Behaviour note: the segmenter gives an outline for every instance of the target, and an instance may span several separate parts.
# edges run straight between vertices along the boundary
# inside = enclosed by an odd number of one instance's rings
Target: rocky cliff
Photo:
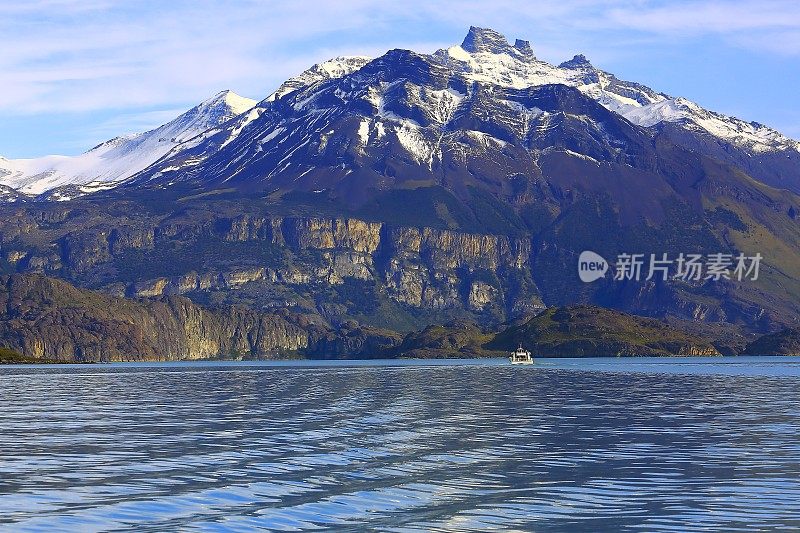
[[[529,239],[429,228],[405,227],[353,218],[240,213],[231,215],[203,208],[154,217],[129,211],[111,215],[90,210],[38,206],[19,209],[0,223],[0,252],[6,272],[34,272],[64,278],[76,284],[118,296],[145,298],[184,295],[202,304],[242,304],[255,310],[285,308],[301,312],[319,313],[335,326],[354,318],[367,325],[411,329],[426,321],[436,321],[438,316],[473,316],[498,324],[510,314],[526,312],[543,306],[530,267],[531,243]]]
[[[214,311],[203,308],[182,297],[170,297],[154,301],[134,301],[76,288],[64,282],[38,275],[13,275],[0,277],[0,338],[3,344],[30,357],[82,361],[158,360],[192,359],[222,357],[271,357],[309,347],[309,333],[286,315],[260,313],[240,307]]]
[[[403,335],[393,331],[361,325],[350,319],[336,328],[329,327],[321,315],[292,313],[284,310],[261,312],[239,306],[203,307],[184,297],[174,295],[147,299],[131,299],[74,287],[66,282],[35,274],[0,275],[0,349],[1,362],[70,362],[209,359],[266,359],[292,357],[333,358],[418,357],[502,357],[521,341],[539,356],[565,357],[607,355],[628,356],[655,355],[718,355],[717,351],[706,341],[658,321],[594,307],[582,307],[550,309],[536,317],[494,330],[461,320],[445,325],[434,325]]]
[[[263,313],[241,306],[221,306],[210,308],[198,305],[184,297],[174,295],[144,299],[130,299],[75,287],[66,282],[36,274],[0,275],[0,346],[20,353],[25,361],[113,361],[210,359],[263,359],[295,357],[333,358],[374,357],[383,355],[402,340],[402,336],[394,332],[360,325],[351,320],[332,330],[319,315],[293,313],[283,309]]]
[[[366,327],[405,332],[461,319],[492,327],[553,305],[594,304],[658,318],[670,317],[762,333],[796,324],[794,281],[798,267],[791,249],[770,256],[782,260],[780,271],[764,264],[758,283],[711,282],[707,283],[612,282],[608,279],[591,284],[580,283],[576,270],[577,250],[593,249],[610,259],[619,250],[644,252],[661,241],[672,257],[686,250],[722,250],[741,239],[778,246],[754,221],[729,209],[717,207],[707,213],[710,223],[694,212],[673,207],[672,220],[662,227],[620,224],[618,214],[599,203],[578,199],[536,234],[514,231],[497,234],[461,218],[456,207],[429,190],[411,199],[436,202],[428,212],[411,200],[400,219],[387,209],[379,214],[360,211],[348,214],[342,205],[310,204],[221,191],[212,195],[170,190],[132,200],[112,196],[71,202],[0,207],[0,273],[40,273],[118,297],[153,298],[181,295],[202,306],[239,305],[261,313],[285,308],[293,313],[319,315],[326,326],[335,329],[351,319]],[[398,223],[419,213],[438,212],[448,215],[420,226]],[[769,226],[794,231],[775,203]]]

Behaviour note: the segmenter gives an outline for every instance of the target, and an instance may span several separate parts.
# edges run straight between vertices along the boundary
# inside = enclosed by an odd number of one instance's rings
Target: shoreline
[[[305,358],[301,357],[265,359],[209,358],[201,359],[157,360],[97,361],[78,361],[42,360],[24,356],[16,360],[0,359],[0,366],[71,365],[155,365],[185,365],[190,364],[213,365],[233,364],[250,365],[273,364],[277,366],[306,366],[316,364],[323,366],[344,365],[348,363],[362,364],[371,362],[384,364],[394,362],[404,366],[416,362],[439,363],[444,365],[450,362],[493,362],[506,361],[507,357],[500,356],[490,357],[437,357],[433,358],[415,357],[396,357],[386,358],[376,357],[354,358]],[[713,361],[734,361],[738,359],[787,358],[800,358],[800,354],[771,354],[767,355],[652,355],[630,356],[597,355],[585,356],[534,356],[534,365],[539,361],[589,360],[603,360],[612,361],[629,360],[633,362],[647,360],[672,361],[706,360]]]

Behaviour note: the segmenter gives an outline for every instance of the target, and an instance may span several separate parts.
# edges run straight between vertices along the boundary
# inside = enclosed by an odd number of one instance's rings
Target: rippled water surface
[[[740,530],[800,528],[800,361],[793,358],[729,359],[545,360],[531,367],[513,367],[501,361],[238,364],[216,363],[25,367],[0,367],[0,530],[134,530],[139,531],[248,530],[455,531]]]

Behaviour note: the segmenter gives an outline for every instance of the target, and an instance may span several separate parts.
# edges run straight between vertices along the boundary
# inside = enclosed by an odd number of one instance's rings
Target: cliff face
[[[286,316],[258,313],[249,309],[232,308],[216,311],[205,309],[182,297],[171,297],[156,301],[133,301],[75,288],[67,283],[37,275],[14,275],[0,277],[0,337],[5,345],[30,357],[82,361],[165,360],[244,356],[269,357],[306,348],[309,343],[309,333],[296,323],[291,323]]]
[[[562,206],[544,200],[525,209],[527,230],[512,209],[487,203],[475,206],[475,212],[493,215],[483,223],[458,210],[456,199],[428,186],[355,211],[313,195],[313,200],[225,193],[178,190],[139,191],[140,198],[99,197],[72,202],[0,207],[0,274],[39,273],[119,297],[154,298],[182,295],[203,306],[240,305],[258,312],[277,309],[318,316],[333,329],[352,319],[365,326],[406,332],[463,318],[491,328],[550,306],[589,303],[660,318],[670,317],[715,325],[723,323],[761,333],[796,323],[798,264],[791,253],[771,255],[783,261],[779,271],[765,263],[759,283],[660,283],[656,280],[629,283],[601,280],[587,285],[577,278],[576,259],[581,250],[594,250],[610,260],[619,252],[667,251],[672,258],[685,251],[725,251],[729,241],[743,245],[756,237],[757,222],[717,206],[702,215],[678,204],[663,204],[664,224],[622,221],[620,212],[588,195],[559,196]],[[784,221],[777,203],[766,221],[793,233],[796,223]]]
[[[120,296],[154,298],[183,294],[199,302],[242,303],[254,309],[298,306],[304,312],[321,313],[337,324],[359,314],[358,297],[348,293],[368,291],[384,307],[399,306],[409,313],[458,313],[482,317],[493,322],[543,306],[530,268],[531,240],[498,235],[473,234],[440,229],[402,227],[350,218],[286,217],[245,214],[227,217],[206,212],[179,213],[159,220],[127,216],[98,218],[75,211],[43,221],[30,211],[18,211],[13,222],[0,223],[0,244],[7,271],[40,273],[65,278],[77,284]],[[320,287],[340,287],[326,296]]]

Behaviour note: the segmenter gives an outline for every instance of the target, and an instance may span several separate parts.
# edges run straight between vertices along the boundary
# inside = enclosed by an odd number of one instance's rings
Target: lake
[[[512,366],[502,360],[115,364],[111,365],[19,366],[0,368],[0,527],[15,531],[65,530],[208,531],[309,531],[314,530],[373,531],[666,531],[800,528],[800,358],[540,359],[534,366]]]

